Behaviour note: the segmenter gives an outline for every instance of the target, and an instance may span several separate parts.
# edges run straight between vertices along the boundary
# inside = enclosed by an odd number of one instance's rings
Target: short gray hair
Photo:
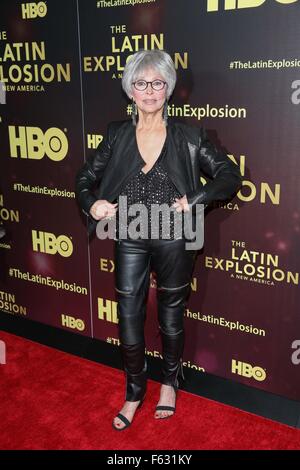
[[[142,49],[133,54],[128,60],[123,71],[122,82],[122,88],[130,99],[132,95],[132,82],[139,78],[140,73],[149,67],[156,69],[163,77],[167,83],[167,99],[168,101],[173,92],[177,79],[175,65],[170,55],[164,50],[155,49],[153,50],[144,50]]]

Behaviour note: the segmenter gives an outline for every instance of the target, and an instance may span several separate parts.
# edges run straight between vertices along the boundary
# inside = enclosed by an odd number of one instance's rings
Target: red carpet
[[[6,365],[0,365],[2,397],[0,411],[1,432],[0,437],[0,450],[20,449],[82,449],[132,450],[155,449],[163,450],[178,449],[182,450],[197,449],[300,449],[300,431],[248,413],[185,392],[179,391],[176,415],[170,419],[156,421],[153,417],[154,409],[159,393],[159,384],[150,380],[147,397],[133,424],[128,430],[121,432],[113,430],[111,423],[112,417],[118,410],[124,397],[124,376],[122,372],[109,367],[103,366],[0,331],[0,340],[5,341],[7,349]]]

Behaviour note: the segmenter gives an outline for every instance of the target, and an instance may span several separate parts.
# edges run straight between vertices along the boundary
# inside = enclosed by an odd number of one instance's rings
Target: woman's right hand
[[[101,220],[101,219],[114,216],[116,213],[118,203],[113,204],[106,200],[98,200],[91,206],[90,211],[90,213],[95,220]]]

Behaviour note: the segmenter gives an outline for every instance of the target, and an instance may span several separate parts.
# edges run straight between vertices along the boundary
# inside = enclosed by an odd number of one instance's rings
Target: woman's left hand
[[[175,198],[176,203],[173,203],[171,207],[173,207],[175,208],[177,212],[183,212],[181,211],[187,212],[190,210],[186,195],[184,195],[181,199]]]

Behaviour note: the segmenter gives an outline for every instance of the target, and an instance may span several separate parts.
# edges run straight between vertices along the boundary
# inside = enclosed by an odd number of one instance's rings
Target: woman
[[[209,205],[210,201],[228,199],[240,187],[241,179],[239,168],[233,163],[208,140],[204,129],[175,122],[167,117],[168,102],[176,84],[176,71],[169,53],[161,50],[141,50],[132,55],[125,67],[122,79],[122,87],[132,102],[133,109],[132,120],[110,122],[105,138],[77,175],[76,192],[79,203],[84,213],[89,216],[91,232],[98,221],[110,219],[115,216],[118,220],[115,239],[115,286],[117,295],[120,345],[126,374],[126,400],[120,412],[113,420],[113,428],[124,431],[131,423],[135,413],[145,397],[147,380],[144,335],[145,303],[149,286],[150,271],[156,272],[158,317],[162,343],[162,383],[154,418],[167,418],[174,414],[178,384],[178,375],[182,370],[182,359],[184,343],[184,317],[185,305],[189,292],[196,250],[185,249],[185,237],[175,224],[176,214],[193,212],[197,204]],[[148,211],[143,230],[130,232],[129,227],[125,238],[120,236],[120,196],[127,197],[128,207],[136,203],[144,204]],[[172,216],[168,221],[170,232],[166,233],[162,219],[155,220],[149,210],[152,204],[167,204]],[[201,183],[200,174],[202,170],[211,180],[204,187]],[[159,235],[155,238],[151,237],[151,227],[156,225]]]

